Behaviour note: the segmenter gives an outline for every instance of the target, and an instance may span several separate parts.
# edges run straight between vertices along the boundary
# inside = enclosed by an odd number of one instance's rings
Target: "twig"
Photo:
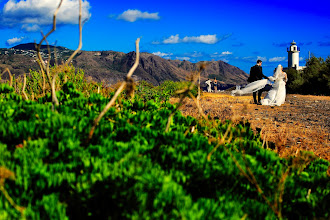
[[[62,4],[63,0],[61,0],[57,8],[54,13],[53,20],[53,27],[51,31],[50,31],[45,35],[41,32],[43,36],[42,40],[41,40],[36,49],[37,49],[37,54],[39,61],[39,65],[43,74],[43,78],[44,77],[44,73],[46,72],[48,80],[52,90],[52,101],[54,105],[58,106],[59,104],[58,100],[56,96],[55,87],[53,87],[53,85],[49,71],[49,61],[47,66],[45,66],[45,64],[40,53],[40,48],[42,44],[43,41],[46,41],[49,48],[49,45],[47,41],[47,37],[56,30],[56,17],[59,10]],[[50,53],[49,56],[50,58]]]
[[[212,154],[216,151],[219,146],[224,145],[226,141],[225,139],[227,138],[228,134],[231,129],[231,124],[229,124],[227,129],[224,135],[220,140],[218,143],[211,151],[207,156],[207,160],[210,161],[211,159]],[[230,137],[227,142],[230,142],[232,138],[232,132],[230,136]]]
[[[51,88],[52,100],[53,104],[57,106],[59,105],[59,102],[56,96],[56,92],[55,81],[57,74],[57,73],[54,74],[53,79],[51,79],[50,70],[49,65],[50,67],[50,61],[51,53],[48,41],[47,42],[47,38],[45,38],[45,42],[46,40],[49,55],[48,58],[48,62],[45,71],[47,75],[48,80]],[[44,36],[42,32],[41,32],[43,36]]]
[[[81,21],[82,13],[82,2],[83,1],[79,0],[79,43],[78,47],[71,55],[65,63],[65,65],[68,65],[74,57],[80,50],[82,47],[82,25]]]
[[[1,76],[6,72],[8,72],[10,80],[9,83],[9,84],[12,88],[13,81],[13,77],[9,69],[10,68],[4,68],[6,69],[2,72]]]
[[[169,130],[172,119],[172,118],[177,110],[181,107],[185,98],[185,95],[181,95],[180,99],[176,107],[171,113],[168,118],[167,123],[165,130],[165,132],[168,132]]]
[[[199,73],[198,80],[198,90],[197,103],[198,107],[199,106],[201,95],[200,88],[201,82],[200,75]]]
[[[54,13],[53,18],[53,26],[52,30],[51,30],[44,36],[43,37],[39,44],[37,46],[37,54],[38,58],[40,61],[43,68],[44,69],[46,69],[45,64],[44,66],[43,60],[40,53],[40,49],[41,45],[43,42],[44,41],[48,38],[48,36],[56,30],[56,20],[57,14],[62,4],[63,0],[60,0],[60,2],[57,8]]]
[[[43,92],[43,95],[45,95],[46,84],[46,80],[45,73],[43,67],[41,63],[41,59],[40,61],[38,57],[37,62],[40,68],[43,80],[42,88]],[[37,48],[37,46],[35,43],[35,47]]]
[[[55,41],[55,42],[54,46],[55,44],[54,49],[54,55],[55,65],[58,66],[57,53],[56,47],[57,41]]]
[[[49,44],[47,39],[46,37],[45,41],[47,45],[48,54],[48,58],[47,62],[46,71],[47,72],[49,73],[50,71],[50,66],[51,56],[51,52]],[[43,36],[43,32],[41,32],[42,34]]]
[[[8,201],[15,209],[21,213],[22,217],[24,216],[24,212],[25,208],[17,205],[16,204],[10,196],[6,190],[4,186],[5,186],[5,183],[6,179],[10,179],[15,180],[15,174],[11,171],[6,168],[7,167],[0,166],[0,190],[3,194],[4,196]]]
[[[25,94],[26,80],[26,75],[24,72],[23,81],[23,85],[22,92],[26,100],[28,100],[28,97],[26,93]]]
[[[5,186],[0,185],[0,190],[8,201],[16,210],[20,212],[22,217],[24,216],[24,213],[25,207],[18,206],[9,195],[5,188],[3,187]]]
[[[195,98],[191,92],[189,92],[189,96],[192,98],[196,105],[198,109],[200,115],[206,120],[207,120],[207,118],[205,114],[204,114],[199,102],[198,98]]]
[[[92,139],[95,129],[99,122],[109,109],[112,107],[120,93],[122,92],[125,87],[127,83],[127,80],[131,78],[132,75],[138,66],[139,62],[139,55],[140,57],[139,50],[139,44],[140,38],[138,38],[135,43],[136,45],[136,59],[134,64],[127,74],[125,82],[124,80],[117,90],[115,94],[110,101],[103,110],[98,117],[94,120],[93,125],[89,133],[88,140],[87,138],[87,143]]]
[[[282,211],[281,213],[282,208],[281,204],[283,201],[283,195],[285,187],[285,182],[288,176],[289,176],[290,170],[290,166],[286,171],[282,176],[282,177],[279,182],[278,186],[278,190],[277,191],[279,195],[279,197],[277,200],[277,192],[275,195],[275,200],[274,198],[275,204],[275,209],[278,210],[278,216],[280,220],[282,217]]]
[[[234,156],[225,145],[224,148],[233,160],[235,164],[242,174],[242,175],[248,179],[248,181],[254,185],[257,191],[262,197],[268,205],[274,212],[277,216],[278,215],[278,211],[270,202],[263,192],[263,191],[260,187],[252,172],[249,168],[245,160],[244,161],[246,165],[246,170],[248,171],[249,175],[246,173],[240,165],[236,158]],[[243,155],[244,157],[244,154]]]
[[[55,82],[56,82],[57,73],[55,73],[52,80],[52,86],[51,84],[52,94],[52,101],[57,107],[59,104],[59,102],[56,96]]]
[[[169,130],[172,119],[172,118],[177,110],[182,106],[184,100],[189,94],[191,90],[192,90],[198,79],[198,77],[194,76],[193,75],[193,79],[192,79],[190,84],[187,88],[180,90],[175,93],[180,94],[181,94],[180,99],[176,107],[169,116],[168,118],[167,125],[165,131],[166,132],[170,131]],[[206,65],[201,65],[200,69],[198,73],[198,76],[204,70],[205,66]],[[196,104],[198,108],[200,108],[199,105],[200,104]]]
[[[46,73],[51,90],[52,96],[52,103],[57,106],[59,105],[58,98],[57,100],[56,94],[55,79],[57,75],[56,73],[54,74],[53,79],[51,78],[50,73],[49,65],[50,59],[50,50],[49,45],[47,39],[48,38],[45,38],[46,44],[47,42],[48,53],[49,53],[47,66],[46,66],[44,70]],[[45,37],[43,33],[41,31],[41,34]]]

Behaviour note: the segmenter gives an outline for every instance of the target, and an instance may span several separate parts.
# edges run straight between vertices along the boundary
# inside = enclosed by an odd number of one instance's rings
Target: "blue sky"
[[[301,49],[300,55],[301,61],[300,65],[304,65],[309,51],[316,56],[325,58],[330,55],[330,4],[328,0],[301,1],[296,0],[250,1],[239,0],[221,1],[209,0],[199,1],[177,0],[157,1],[143,0],[137,1],[127,0],[123,1],[83,0],[83,17],[85,21],[83,29],[83,50],[112,50],[126,53],[135,50],[134,42],[140,36],[140,51],[153,53],[164,58],[186,60],[193,62],[215,60],[222,60],[243,70],[248,73],[251,66],[259,59],[263,60],[264,74],[271,75],[274,68],[279,64],[287,67],[287,49],[293,39]],[[60,0],[0,0],[0,48],[7,48],[23,43],[40,41],[41,37],[40,30],[46,33],[51,29],[52,15]],[[49,43],[74,49],[78,46],[78,0],[64,0],[58,16],[57,29],[48,39]]]

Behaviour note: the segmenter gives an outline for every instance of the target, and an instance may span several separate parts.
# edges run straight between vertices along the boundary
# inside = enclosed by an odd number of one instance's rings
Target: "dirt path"
[[[234,121],[249,120],[254,131],[260,131],[261,137],[265,140],[265,145],[271,147],[271,142],[275,143],[274,150],[284,157],[296,154],[301,150],[313,151],[317,156],[330,161],[330,96],[316,96],[288,95],[285,104],[279,107],[278,106],[272,107],[252,104],[252,96],[232,96],[222,93],[218,94],[208,93],[204,93],[201,99],[201,105],[205,114],[207,114],[214,118],[222,120],[230,119]],[[181,110],[184,115],[198,116],[198,112],[192,100],[187,99]],[[172,102],[178,101],[173,99]]]

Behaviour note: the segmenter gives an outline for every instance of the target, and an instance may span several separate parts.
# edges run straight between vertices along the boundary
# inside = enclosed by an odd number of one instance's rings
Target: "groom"
[[[262,78],[268,79],[268,77],[263,74],[261,64],[262,66],[262,62],[261,60],[257,60],[257,64],[256,65],[251,67],[250,71],[250,75],[247,80],[250,83],[259,80],[264,79]],[[257,91],[253,93],[254,104],[260,104],[262,92],[265,91],[269,91],[271,87],[269,89],[269,86],[266,86],[266,87]],[[257,93],[258,91],[258,101],[257,98]]]

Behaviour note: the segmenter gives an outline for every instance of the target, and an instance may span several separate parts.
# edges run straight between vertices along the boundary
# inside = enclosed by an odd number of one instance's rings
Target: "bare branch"
[[[26,93],[25,94],[26,80],[26,74],[24,73],[23,81],[23,85],[22,92],[26,100],[28,100],[28,97]]]
[[[57,8],[54,13],[53,18],[53,28],[45,35],[44,36],[42,32],[43,37],[39,43],[38,45],[34,45],[36,46],[38,61],[42,74],[43,80],[43,92],[45,95],[45,71],[47,74],[47,76],[50,86],[52,85],[51,82],[51,78],[49,72],[49,65],[48,68],[45,66],[45,64],[40,53],[40,48],[42,44],[47,38],[48,36],[56,30],[56,20],[57,14],[62,4],[63,0],[60,0],[60,2]],[[56,96],[53,100],[57,100]],[[50,54],[49,55],[50,57]],[[47,70],[48,69],[48,72]]]
[[[37,52],[38,57],[37,61],[38,65],[39,65],[43,80],[43,84],[42,87],[43,91],[43,95],[45,95],[46,82],[45,71],[43,68],[42,64],[40,63],[42,62],[39,57],[39,52]],[[37,44],[35,42],[35,48],[37,48]]]
[[[199,115],[201,115],[206,121],[207,119],[207,118],[205,114],[204,114],[201,105],[200,107],[200,103],[197,97],[196,99],[191,92],[189,92],[189,96],[192,98],[196,105],[198,109],[199,113]]]
[[[46,41],[49,55],[48,62],[46,67],[43,65],[44,70],[46,73],[51,89],[52,99],[52,103],[57,106],[59,105],[58,98],[57,100],[56,93],[55,80],[57,76],[57,74],[54,75],[52,80],[50,72],[50,70],[49,66],[51,53],[48,41],[47,40],[43,34],[42,32],[41,32],[44,38],[45,38],[44,41]]]
[[[135,43],[136,45],[136,59],[134,64],[127,74],[125,82],[124,80],[117,90],[115,94],[110,101],[103,110],[98,117],[94,120],[93,125],[89,133],[89,135],[87,141],[88,142],[91,140],[95,129],[99,122],[106,113],[114,104],[116,100],[119,95],[123,90],[125,87],[127,83],[127,81],[132,75],[138,66],[139,62],[139,55],[140,57],[139,50],[139,46],[140,38],[138,38]]]
[[[199,71],[197,76],[193,76],[190,82],[190,85],[186,88],[175,92],[178,94],[181,94],[180,99],[177,106],[172,112],[169,116],[168,118],[167,125],[165,129],[165,132],[168,132],[169,130],[172,119],[173,116],[178,109],[182,106],[184,99],[188,96],[190,92],[193,88],[195,84],[196,84],[198,79],[198,75],[204,70],[204,66],[202,67],[201,67]],[[200,110],[199,104],[197,104],[197,106]]]
[[[55,41],[54,52],[55,65],[58,66],[57,53],[56,47],[57,43],[57,41]]]
[[[3,194],[4,196],[7,200],[16,210],[20,212],[22,217],[24,217],[24,212],[26,208],[21,206],[18,206],[9,195],[4,186],[0,185],[0,190]]]
[[[4,68],[6,69],[2,72],[1,76],[6,72],[8,72],[10,80],[9,83],[9,84],[12,88],[13,81],[13,77],[9,69],[10,68]]]
[[[65,65],[68,65],[74,57],[80,50],[82,47],[82,24],[81,20],[82,14],[82,2],[83,1],[79,0],[79,43],[78,47],[71,55],[65,63]]]
[[[46,67],[46,72],[49,73],[50,71],[50,67],[51,53],[50,47],[48,41],[46,37],[45,40],[45,41],[47,45],[48,55],[49,53]],[[41,32],[41,33],[43,36],[44,38],[44,35],[42,31]]]
[[[57,14],[62,4],[63,0],[60,0],[60,2],[57,8],[54,13],[53,18],[53,26],[52,30],[48,32],[45,36],[43,36],[42,40],[41,40],[36,49],[37,49],[37,54],[38,58],[40,61],[43,69],[45,70],[46,68],[43,62],[43,60],[40,53],[40,48],[43,42],[44,41],[46,40],[48,36],[56,30],[56,20]]]
[[[51,86],[52,92],[52,101],[57,107],[59,104],[59,102],[56,96],[56,92],[55,87],[56,89],[55,85],[57,74],[56,72],[53,77]]]
[[[225,139],[227,138],[228,134],[230,131],[232,127],[232,126],[233,125],[229,124],[227,129],[224,135],[220,140],[218,143],[211,151],[207,156],[207,160],[210,161],[211,159],[212,154],[216,151],[219,146],[224,145],[227,141],[228,143],[230,142],[232,137],[232,133],[230,133],[230,138],[226,141]]]

